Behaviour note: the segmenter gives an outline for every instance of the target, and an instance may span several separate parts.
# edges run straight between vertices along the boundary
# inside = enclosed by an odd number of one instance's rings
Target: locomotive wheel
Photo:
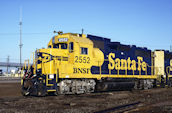
[[[32,80],[24,80],[22,86],[22,91],[21,92],[23,96],[29,96],[30,94],[30,90],[33,85],[31,81]]]
[[[26,89],[22,88],[22,92],[21,92],[23,96],[29,96],[30,94],[30,92]]]
[[[37,82],[36,86],[37,84],[36,88],[37,86],[37,90],[36,93],[37,91],[37,96],[46,96],[46,92],[45,87],[42,81],[38,81],[40,82]]]

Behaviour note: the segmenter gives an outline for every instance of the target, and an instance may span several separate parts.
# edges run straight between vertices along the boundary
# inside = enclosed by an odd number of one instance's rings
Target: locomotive
[[[46,49],[38,49],[35,51],[35,55],[33,59],[33,63],[30,67],[29,64],[23,68],[24,72],[24,75],[21,80],[22,90],[22,95],[29,95],[44,96],[50,93],[56,94],[76,94],[89,93],[97,91],[119,90],[127,88],[128,89],[149,89],[155,87],[172,87],[172,52],[167,51],[163,50],[158,50],[152,51],[144,47],[138,47],[134,45],[125,45],[118,42],[113,42],[108,38],[100,37],[98,36],[73,33],[68,33],[58,32],[58,35],[54,36],[49,42]]]

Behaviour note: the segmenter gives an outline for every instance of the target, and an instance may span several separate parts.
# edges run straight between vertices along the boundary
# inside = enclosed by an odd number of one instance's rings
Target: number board
[[[67,42],[68,40],[68,38],[59,38],[58,41],[61,42]]]
[[[89,64],[90,62],[90,57],[85,57],[79,56],[75,56],[75,63],[85,63]]]

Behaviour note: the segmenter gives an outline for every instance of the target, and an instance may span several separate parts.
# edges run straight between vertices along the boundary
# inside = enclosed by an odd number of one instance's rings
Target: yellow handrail
[[[167,66],[166,68],[166,72],[168,77],[168,81],[170,77],[169,78],[170,73],[172,70],[170,70],[172,67],[172,66]],[[171,77],[172,77],[172,76],[171,75]]]

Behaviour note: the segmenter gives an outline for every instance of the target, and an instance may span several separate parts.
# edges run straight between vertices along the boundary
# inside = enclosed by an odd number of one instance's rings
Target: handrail
[[[168,66],[167,65],[166,70],[167,75],[170,75],[171,70],[170,70],[172,67],[172,66]],[[169,69],[169,70],[168,71],[168,69]]]

